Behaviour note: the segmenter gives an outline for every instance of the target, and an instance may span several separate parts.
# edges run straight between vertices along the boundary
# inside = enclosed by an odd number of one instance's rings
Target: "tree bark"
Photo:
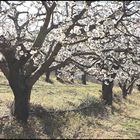
[[[131,94],[133,90],[134,85],[135,84],[131,85],[130,89],[128,90],[128,94]]]
[[[53,83],[50,79],[50,71],[48,71],[47,70],[46,75],[45,81],[49,83]]]
[[[111,82],[108,81],[110,80],[104,80],[102,83],[102,97],[105,102],[105,104],[110,105],[112,105],[112,96],[113,92],[112,91],[113,85],[113,81]],[[107,81],[108,84],[106,84]]]
[[[135,79],[134,79],[129,83],[129,87],[127,84],[127,80],[123,83],[119,83],[119,85],[122,91],[123,98],[126,99],[127,95],[132,93],[135,81],[137,80]]]
[[[86,85],[86,74],[85,71],[82,75],[82,84]]]
[[[133,79],[132,82],[128,88],[128,94],[131,94],[133,90],[134,86],[135,83],[137,79]]]
[[[11,114],[16,117],[17,120],[23,122],[27,123],[27,121],[29,114],[29,106],[31,90],[32,88],[28,86],[26,82],[26,78],[24,77],[22,72],[19,69],[18,71],[13,68],[10,72],[9,83],[14,95],[14,101],[11,107]]]
[[[29,105],[30,99],[29,101],[30,90],[23,91],[19,89],[19,90],[14,93],[15,96],[14,101],[12,105],[11,111],[12,115],[16,117],[17,120],[23,122],[27,123],[27,121],[29,114]]]
[[[133,84],[132,84],[129,89],[128,87],[127,89],[126,84],[124,84],[121,89],[122,89],[123,98],[126,99],[127,95],[132,93],[133,88]]]
[[[126,86],[125,84],[122,86],[122,90],[123,98],[126,99],[128,92],[127,88],[126,90]]]

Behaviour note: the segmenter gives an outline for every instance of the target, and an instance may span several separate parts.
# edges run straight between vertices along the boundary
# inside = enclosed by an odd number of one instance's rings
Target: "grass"
[[[135,139],[140,138],[140,108],[139,110],[140,102],[140,93],[135,89],[132,95],[128,96],[127,100],[123,100],[120,92],[119,88],[115,87],[114,89],[114,95],[113,105],[110,107],[105,107],[100,97],[101,95],[100,91],[102,85],[89,82],[84,86],[79,83],[73,84],[63,84],[56,81],[54,77],[51,78],[54,83],[55,84],[51,84],[44,82],[44,77],[41,77],[37,82],[33,88],[31,96],[31,111],[27,126],[20,124],[13,119],[8,117],[4,118],[1,117],[10,114],[9,107],[11,102],[13,98],[12,92],[8,85],[8,83],[2,74],[0,74],[1,81],[0,92],[0,138],[9,138],[18,139],[22,138],[29,139],[33,138],[40,139],[75,139],[103,139]],[[78,109],[88,104],[88,108],[86,108],[79,110]],[[62,110],[68,110],[71,109],[75,109],[75,111],[69,111],[65,112]],[[58,110],[55,112],[48,112],[48,110]]]

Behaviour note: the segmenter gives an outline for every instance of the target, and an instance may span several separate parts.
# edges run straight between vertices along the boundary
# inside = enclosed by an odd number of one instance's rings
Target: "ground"
[[[52,79],[54,83],[50,84],[45,82],[42,76],[33,88],[31,98],[31,107],[30,116],[28,121],[28,125],[20,124],[10,116],[10,105],[13,99],[12,92],[8,85],[8,83],[2,74],[0,73],[0,130],[0,138],[22,138],[29,139],[33,138],[42,139],[61,139],[59,138],[68,139],[89,139],[118,139],[140,139],[140,108],[139,110],[140,102],[140,93],[135,89],[132,95],[129,95],[126,100],[122,99],[121,93],[118,87],[113,88],[114,94],[114,98],[112,107],[105,107],[103,102],[101,99],[101,85],[89,82],[85,86],[79,83],[75,84],[63,84],[56,81],[54,77]]]

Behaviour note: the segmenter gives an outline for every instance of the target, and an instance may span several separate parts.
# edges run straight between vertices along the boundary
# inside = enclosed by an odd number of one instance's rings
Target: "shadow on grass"
[[[61,131],[61,127],[67,123],[65,122],[67,122],[65,117],[65,113],[50,112],[44,108],[40,105],[35,105],[31,106],[31,116],[35,116],[41,120],[42,122],[43,128],[43,132],[45,135],[46,133],[49,138],[50,139],[61,138],[62,140],[63,136]]]
[[[60,139],[64,139],[63,128],[68,126],[69,122],[69,119],[74,117],[77,115],[79,115],[85,117],[87,116],[104,118],[108,117],[111,112],[112,114],[112,111],[119,111],[112,106],[113,107],[106,106],[105,105],[103,101],[99,99],[98,100],[94,98],[92,100],[90,97],[90,100],[82,102],[77,108],[70,110],[49,110],[45,108],[40,105],[35,104],[31,104],[31,107],[29,121],[28,125],[25,126],[17,123],[18,122],[10,122],[6,121],[6,123],[3,129],[4,138],[14,138],[21,139],[19,138],[33,139],[40,138],[40,134],[41,136],[42,134],[46,137],[50,139],[56,139],[56,138]],[[41,132],[36,132],[39,131]]]
[[[86,117],[87,116],[99,117],[104,118],[108,117],[108,116],[110,113],[108,109],[112,110],[112,107],[107,107],[105,106],[103,101],[94,99],[89,105],[84,105],[87,103],[83,103],[81,104],[76,108],[72,110],[48,110],[44,108],[40,105],[31,105],[31,116],[35,116],[41,120],[43,125],[43,133],[48,135],[47,136],[51,139],[57,139],[55,138],[63,139],[63,131],[62,133],[63,127],[64,127],[68,125],[68,122],[71,117],[74,117],[74,115],[78,114],[82,115]]]
[[[103,118],[107,117],[111,114],[114,114],[116,111],[116,113],[120,113],[122,111],[121,108],[116,108],[116,106],[112,105],[111,106],[105,105],[105,103],[101,98],[100,96],[100,99],[96,99],[94,98],[89,100],[91,100],[90,103],[92,103],[88,106],[80,110],[79,109],[79,113],[83,114],[81,115],[90,116],[99,117]],[[116,100],[116,98],[112,101],[115,102],[120,106],[121,101],[120,99]],[[80,108],[84,107],[86,103],[82,103],[78,108]],[[120,98],[119,96],[118,98]]]
[[[13,120],[7,120],[3,126],[2,134],[4,139],[36,139],[37,137],[35,130],[30,124],[25,125],[25,124],[18,123],[15,119],[11,119]]]
[[[95,100],[91,102],[90,105],[85,105],[85,103],[80,104],[77,109],[79,109],[78,112],[83,115],[86,116],[102,117],[107,117],[108,116],[108,112],[106,107],[103,101],[93,99]],[[85,106],[87,107],[84,107]],[[81,108],[83,109],[80,109]]]

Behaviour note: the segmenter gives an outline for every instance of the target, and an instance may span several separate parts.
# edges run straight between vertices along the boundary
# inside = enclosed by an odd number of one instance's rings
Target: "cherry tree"
[[[81,34],[84,34],[87,38],[84,39],[84,42],[82,42],[76,46],[76,49],[73,54],[71,53],[71,59],[74,63],[84,67],[86,67],[81,69],[89,68],[85,71],[91,75],[95,76],[96,78],[102,82],[102,92],[103,98],[107,104],[112,105],[112,93],[113,83],[116,78],[120,79],[119,75],[120,71],[131,63],[128,63],[129,59],[139,59],[135,50],[138,50],[139,46],[135,44],[139,41],[139,24],[138,26],[139,18],[139,2],[103,2],[99,3],[99,2],[89,4],[92,6],[88,7],[87,16],[88,17],[80,22],[84,23],[88,23],[88,25],[81,29]],[[75,47],[74,43],[69,43],[73,45],[71,48]],[[134,61],[130,64],[133,68]],[[128,75],[126,78],[127,79],[131,78]],[[78,34],[79,29],[76,33]],[[71,51],[72,53],[72,48]],[[129,68],[128,71],[129,73]]]
[[[13,114],[16,118],[18,120],[25,122],[27,122],[28,117],[29,113],[29,103],[31,91],[32,87],[42,74],[43,74],[50,68],[56,57],[59,51],[60,51],[70,32],[75,26],[79,19],[85,14],[86,10],[86,5],[82,4],[80,8],[78,7],[72,11],[73,2],[63,2],[45,1],[29,2],[25,2],[19,1],[15,2],[5,1],[7,2],[1,1],[1,13],[0,17],[2,22],[0,23],[1,27],[1,31],[3,35],[0,36],[1,67],[2,71],[6,77],[13,92],[15,97],[13,105]],[[47,42],[47,46],[46,46],[44,42]],[[29,8],[32,7],[32,9]]]
[[[27,122],[29,111],[29,104],[31,91],[33,86],[39,78],[42,75],[61,68],[71,63],[76,65],[78,67],[83,67],[84,71],[88,71],[91,67],[93,76],[96,72],[101,73],[96,75],[102,75],[103,89],[103,97],[107,102],[107,104],[112,104],[112,92],[113,82],[117,74],[116,70],[119,70],[123,61],[117,56],[123,53],[125,57],[129,54],[133,55],[131,46],[124,41],[126,37],[130,38],[132,43],[134,39],[138,40],[139,38],[138,32],[139,28],[138,24],[139,18],[139,2],[128,1],[120,2],[87,2],[83,1],[79,2],[67,1],[64,2],[60,1],[57,2],[53,1],[38,1],[34,2],[18,1],[14,2],[6,1],[1,1],[0,26],[1,35],[0,38],[0,44],[1,60],[0,67],[9,82],[9,84],[14,94],[15,99],[13,105],[13,115],[19,120]]]
[[[112,2],[114,3],[107,2],[99,3],[99,6],[95,5],[95,7],[90,7],[87,9],[91,12],[89,12],[90,22],[87,23],[90,23],[87,29],[88,42],[87,43],[90,48],[90,52],[88,49],[84,52],[79,52],[78,56],[85,55],[89,56],[90,60],[90,64],[94,64],[92,68],[89,71],[91,70],[92,75],[96,75],[98,80],[99,78],[103,83],[102,92],[103,98],[106,102],[108,105],[112,104],[112,94],[113,82],[116,77],[122,68],[123,68],[129,65],[133,67],[134,66],[134,62],[138,62],[139,58],[138,52],[139,48],[139,41],[140,37],[139,32],[140,29],[138,24],[139,20],[139,7],[140,3],[138,2]],[[127,62],[131,59],[133,60],[131,64]],[[101,8],[105,6],[106,4],[106,8]],[[126,77],[129,78],[131,77]]]

